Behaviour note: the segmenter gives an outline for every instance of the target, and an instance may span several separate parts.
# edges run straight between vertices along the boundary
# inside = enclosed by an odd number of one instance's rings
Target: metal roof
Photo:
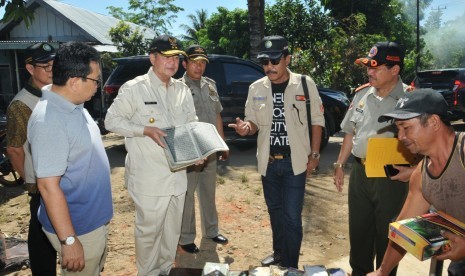
[[[109,32],[111,28],[116,26],[120,21],[120,20],[110,16],[96,13],[88,10],[53,0],[31,0],[27,2],[27,7],[34,9],[34,10],[40,6],[47,9],[58,17],[62,18],[65,21],[81,30],[89,42],[96,42],[105,45],[114,45],[109,36]],[[154,30],[128,22],[124,22],[130,25],[132,29],[138,28],[145,38],[151,39],[157,35],[157,34]],[[8,23],[0,25],[0,32],[14,27],[19,22],[8,22]]]

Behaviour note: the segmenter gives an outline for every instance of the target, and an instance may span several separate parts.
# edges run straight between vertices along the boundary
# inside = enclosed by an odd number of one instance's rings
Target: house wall
[[[35,16],[34,20],[28,29],[24,21],[22,21],[10,31],[10,40],[13,41],[49,41],[51,40],[64,42],[69,41],[88,41],[84,34],[76,27],[75,27],[68,21],[62,19],[43,7],[40,7],[35,10]]]

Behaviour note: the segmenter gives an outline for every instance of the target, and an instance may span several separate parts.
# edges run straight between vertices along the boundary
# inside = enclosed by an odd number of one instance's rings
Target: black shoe
[[[190,243],[192,244],[180,245],[180,246],[183,250],[189,253],[194,254],[199,252],[200,251],[198,247],[197,247],[195,243]]]
[[[213,241],[219,244],[226,244],[228,243],[228,239],[222,235],[220,234],[215,237],[211,239],[213,240]]]
[[[279,265],[281,261],[281,256],[277,254],[273,253],[264,258],[261,262],[262,266]]]

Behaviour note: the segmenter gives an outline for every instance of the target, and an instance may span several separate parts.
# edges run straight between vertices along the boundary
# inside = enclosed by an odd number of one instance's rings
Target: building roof
[[[108,45],[112,45],[113,43],[110,38],[109,35],[110,28],[115,27],[120,21],[120,20],[110,16],[96,13],[88,10],[53,0],[29,0],[27,4],[28,9],[36,10],[41,7],[72,26],[80,31],[80,35],[84,37],[88,42],[94,42],[95,44]],[[146,38],[151,39],[157,35],[155,31],[149,28],[144,27],[128,22],[124,22],[130,25],[132,29],[138,28]],[[19,25],[22,21],[11,21],[4,24],[0,25],[0,33],[10,32],[14,27]]]

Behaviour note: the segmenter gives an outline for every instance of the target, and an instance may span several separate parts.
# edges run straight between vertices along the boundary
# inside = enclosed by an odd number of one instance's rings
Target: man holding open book
[[[394,120],[398,130],[398,138],[413,154],[420,154],[425,156],[414,171],[410,179],[409,193],[397,220],[405,219],[426,213],[432,204],[436,209],[454,217],[465,223],[465,186],[462,182],[465,178],[465,161],[464,157],[465,141],[465,133],[455,133],[450,123],[447,119],[448,107],[446,102],[441,94],[431,89],[419,89],[400,98],[393,112],[387,113],[380,117],[380,121]],[[388,275],[392,268],[398,264],[406,252],[401,247],[390,241],[379,269],[368,275]],[[449,276],[465,275],[465,259],[460,261],[452,261],[448,269]],[[453,242],[450,246],[455,246]]]

